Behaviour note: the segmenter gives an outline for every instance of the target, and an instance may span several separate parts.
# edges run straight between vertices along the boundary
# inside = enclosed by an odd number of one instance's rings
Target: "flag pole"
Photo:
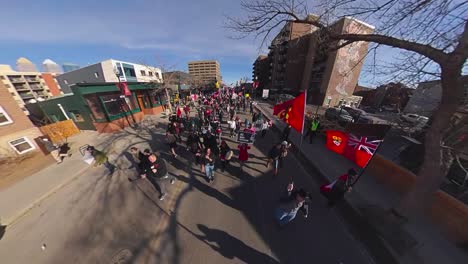
[[[302,122],[302,127],[300,135],[300,144],[299,149],[302,149],[303,138],[304,128],[305,121],[305,117],[307,102],[307,89],[305,89],[304,94],[305,92],[304,96],[305,100],[304,98],[304,108]]]

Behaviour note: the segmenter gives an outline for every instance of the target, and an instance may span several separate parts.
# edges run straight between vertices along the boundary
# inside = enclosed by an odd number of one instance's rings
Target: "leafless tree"
[[[468,2],[451,0],[328,0],[318,1],[316,5],[310,7],[305,0],[247,0],[240,3],[246,14],[242,17],[228,17],[227,26],[240,38],[252,35],[262,38],[262,45],[268,40],[268,36],[288,22],[312,24],[321,31],[321,42],[339,48],[357,42],[368,42],[372,44],[371,49],[386,46],[402,50],[401,61],[385,67],[393,72],[392,78],[404,75],[409,78],[440,77],[442,89],[441,101],[432,118],[432,124],[425,135],[425,152],[424,161],[418,173],[415,186],[403,198],[396,211],[408,217],[413,212],[418,212],[428,205],[434,192],[438,189],[445,176],[448,169],[444,160],[447,154],[441,147],[445,130],[449,125],[450,119],[462,102],[463,92],[461,77],[468,53]],[[330,26],[332,21],[348,16],[372,23],[376,30],[370,34],[359,32],[334,32]],[[306,19],[310,9],[317,14],[317,19]]]

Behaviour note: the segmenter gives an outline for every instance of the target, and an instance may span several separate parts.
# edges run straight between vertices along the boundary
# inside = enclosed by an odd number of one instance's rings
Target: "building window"
[[[156,79],[157,77],[159,80],[160,76],[158,72],[157,72],[155,72]]]
[[[7,88],[10,88],[10,85],[9,84],[5,84],[6,89]]]
[[[2,80],[5,80],[5,76],[1,75],[3,76],[0,76],[1,81]]]
[[[140,71],[140,72],[142,76],[146,76],[146,72],[143,70]]]
[[[148,72],[149,76],[153,76],[153,72],[151,71]]]
[[[27,137],[24,137],[14,140],[8,142],[11,147],[19,154],[23,154],[27,152],[35,149],[35,147]]]
[[[69,114],[74,121],[77,122],[83,122],[85,121],[83,117],[79,111],[75,110],[71,110],[70,109]]]
[[[94,75],[96,78],[99,78],[99,73],[97,72],[95,72]]]
[[[0,126],[1,126],[13,123],[12,119],[9,116],[3,108],[3,107],[0,106]]]

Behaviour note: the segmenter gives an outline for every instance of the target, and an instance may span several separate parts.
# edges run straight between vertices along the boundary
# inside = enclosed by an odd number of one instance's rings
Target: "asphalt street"
[[[0,242],[0,263],[218,263],[357,263],[373,263],[362,244],[353,238],[336,212],[326,207],[326,201],[319,194],[317,184],[292,154],[287,156],[278,177],[274,178],[271,169],[265,167],[267,151],[280,139],[270,130],[265,138],[259,137],[250,151],[250,159],[241,173],[237,160],[233,161],[227,171],[223,173],[216,169],[214,183],[207,183],[198,166],[192,165],[192,157],[181,145],[178,150],[180,155],[177,159],[170,157],[164,139],[165,120],[160,120],[156,128],[152,125],[133,132],[118,133],[113,140],[113,149],[119,169],[111,176],[102,168],[89,168],[73,181],[49,197],[10,227]],[[170,195],[163,201],[158,201],[158,193],[147,180],[128,181],[138,175],[131,166],[129,155],[124,151],[134,145],[142,148],[148,145],[168,161],[169,171],[179,180],[173,185],[168,186]],[[281,229],[273,221],[273,212],[291,176],[297,186],[303,187],[312,193],[309,216],[306,220],[299,212],[294,222]],[[231,138],[225,138],[232,149],[237,149],[237,145]]]

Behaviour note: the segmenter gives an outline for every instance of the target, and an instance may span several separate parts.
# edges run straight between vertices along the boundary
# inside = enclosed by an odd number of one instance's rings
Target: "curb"
[[[61,183],[57,185],[52,188],[47,192],[38,198],[34,200],[30,203],[30,205],[25,208],[20,210],[13,216],[8,219],[6,219],[4,223],[1,224],[7,226],[7,228],[13,225],[20,219],[24,216],[31,210],[33,209],[50,196],[64,187],[76,179],[90,167],[87,166],[80,170],[73,176]]]
[[[350,203],[347,199],[343,199],[343,201],[335,207],[342,221],[355,239],[359,241],[366,247],[365,249],[375,263],[390,264],[399,263],[398,259],[386,245],[385,241],[381,239],[377,232],[362,214],[361,215],[360,209]],[[307,157],[295,143],[289,142],[294,146],[297,151],[291,151],[301,164],[306,168],[311,171],[315,182],[319,184],[326,182],[330,182],[325,173],[309,159]],[[282,129],[272,120],[274,133],[282,134]],[[255,108],[262,113],[265,118],[270,119],[265,110],[261,109],[256,104]]]

